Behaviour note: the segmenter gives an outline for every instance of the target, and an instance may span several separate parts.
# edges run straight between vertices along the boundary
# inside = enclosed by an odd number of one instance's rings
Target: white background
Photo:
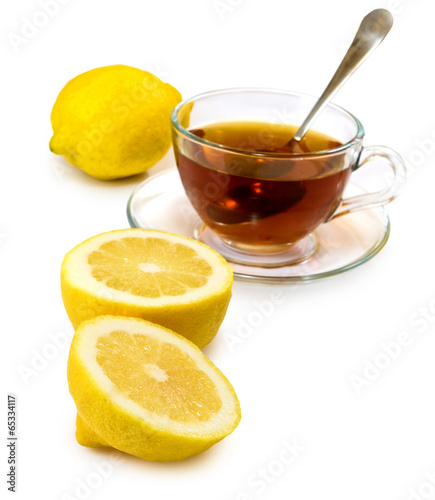
[[[17,499],[132,498],[211,500],[283,499],[392,500],[435,498],[435,489],[424,476],[435,473],[435,310],[433,226],[435,176],[432,165],[435,156],[433,0],[302,0],[221,0],[221,16],[214,0],[93,0],[64,0],[55,15],[29,39],[14,49],[11,34],[20,35],[26,23],[42,10],[38,0],[1,1],[1,117],[2,137],[0,237],[2,366],[6,374],[0,407],[3,440],[1,494],[13,495],[6,488],[6,391],[16,394],[19,425]],[[93,180],[49,152],[48,143],[51,136],[50,111],[58,93],[70,78],[95,67],[121,63],[150,70],[179,89],[184,98],[211,89],[238,86],[265,86],[319,94],[332,75],[363,16],[376,7],[391,8],[396,20],[390,35],[334,100],[360,118],[367,130],[365,144],[384,144],[399,150],[412,169],[404,194],[388,208],[393,227],[388,245],[372,261],[344,275],[318,283],[277,288],[235,283],[230,308],[218,336],[204,351],[232,381],[241,401],[243,417],[237,431],[206,453],[180,463],[166,464],[150,463],[126,455],[82,448],[75,442],[75,409],[66,384],[67,345],[51,351],[52,334],[70,333],[59,290],[59,270],[64,253],[84,239],[107,230],[127,227],[125,208],[130,193],[141,177],[110,183]],[[366,362],[379,359],[383,344],[393,341],[405,331],[410,344],[358,393],[350,377],[362,376]],[[252,319],[260,301],[269,300],[278,289],[283,301],[231,350],[227,335],[240,335],[242,324]],[[286,442],[302,449],[293,464],[279,464]],[[174,164],[171,151],[156,169]],[[265,468],[269,483],[260,482]],[[104,463],[108,473],[96,471]]]

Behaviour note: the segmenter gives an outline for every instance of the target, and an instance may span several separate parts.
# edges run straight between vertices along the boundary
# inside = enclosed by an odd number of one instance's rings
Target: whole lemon
[[[181,100],[181,95],[175,88],[148,72],[124,65],[115,65],[94,69],[79,75],[67,83],[58,95],[51,114],[53,136],[50,141],[50,150],[56,154],[63,155],[68,162],[96,178],[106,180],[125,177],[144,172],[164,156],[171,144],[170,116],[171,111]]]

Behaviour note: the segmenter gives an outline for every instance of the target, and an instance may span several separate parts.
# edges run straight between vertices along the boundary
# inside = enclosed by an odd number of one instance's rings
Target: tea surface
[[[340,142],[320,132],[309,130],[295,148],[290,149],[288,143],[295,134],[298,128],[297,126],[284,124],[276,124],[264,122],[221,122],[205,126],[198,129],[191,129],[190,132],[206,140],[228,147],[249,151],[264,152],[287,153],[300,153],[326,151],[342,145]]]

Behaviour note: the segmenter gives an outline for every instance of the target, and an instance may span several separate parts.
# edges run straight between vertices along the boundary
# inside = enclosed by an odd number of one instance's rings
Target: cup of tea
[[[406,173],[405,163],[398,153],[384,146],[363,147],[364,128],[357,118],[339,106],[329,104],[303,139],[295,146],[288,143],[317,100],[313,96],[279,90],[248,88],[238,88],[208,92],[188,99],[178,105],[172,112],[173,145],[179,174],[187,196],[203,223],[197,230],[197,236],[208,244],[212,240],[219,242],[219,251],[230,260],[263,263],[268,266],[296,263],[310,258],[316,250],[315,228],[337,217],[356,211],[385,205],[395,198],[404,184]],[[375,160],[383,162],[390,170],[388,185],[379,191],[366,193],[343,199],[343,194],[353,171]]]

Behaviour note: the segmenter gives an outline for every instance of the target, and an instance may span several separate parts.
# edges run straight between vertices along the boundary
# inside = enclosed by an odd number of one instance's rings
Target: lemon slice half
[[[61,275],[62,296],[67,313],[75,328],[83,321],[101,315],[108,314],[142,318],[167,327],[183,335],[200,347],[207,345],[215,336],[225,315],[230,300],[233,277],[232,269],[221,255],[209,247],[193,239],[161,231],[137,229],[128,229],[108,232],[90,238],[67,253],[62,264]]]
[[[241,418],[239,403],[235,392],[229,381],[197,347],[183,337],[165,328],[140,319],[109,316],[102,316],[83,323],[77,330],[72,342],[68,363],[68,381],[71,394],[76,404],[80,419],[100,439],[101,443],[145,459],[159,461],[180,460],[203,451],[222,439],[235,429]]]

